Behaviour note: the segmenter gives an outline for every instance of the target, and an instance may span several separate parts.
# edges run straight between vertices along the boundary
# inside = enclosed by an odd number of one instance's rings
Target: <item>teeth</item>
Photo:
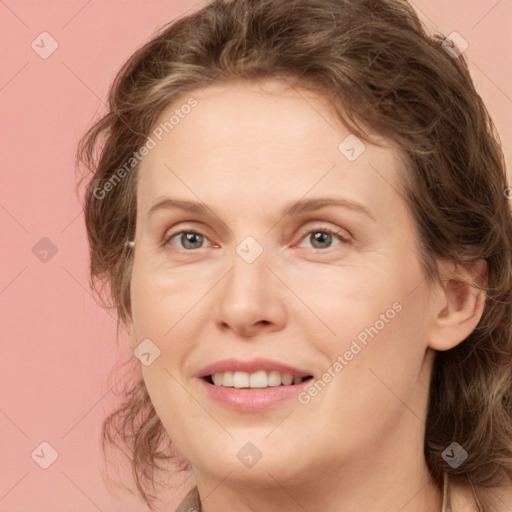
[[[275,370],[268,372],[262,370],[250,374],[246,372],[233,372],[215,373],[211,377],[215,386],[219,386],[239,388],[263,388],[284,385],[300,384],[304,379],[301,377],[296,377],[287,373],[282,374]]]
[[[258,372],[250,374],[251,375],[245,374],[243,375],[248,375],[248,386],[252,388],[263,388],[268,386],[268,380],[267,375],[265,371],[258,371]]]
[[[267,378],[267,382],[268,386],[277,386],[281,385],[281,376],[280,372],[276,371],[272,371],[268,373]]]
[[[281,377],[282,384],[285,385],[291,385],[293,382],[293,376],[290,374],[283,374]]]
[[[222,381],[222,385],[228,387],[233,387],[233,372],[224,372],[226,373],[216,374],[219,375]]]
[[[233,386],[236,388],[240,388],[249,387],[249,374],[244,372],[234,372],[233,377]]]

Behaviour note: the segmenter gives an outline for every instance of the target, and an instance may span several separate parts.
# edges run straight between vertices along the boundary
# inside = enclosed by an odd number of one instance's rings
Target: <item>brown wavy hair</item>
[[[422,265],[429,283],[439,279],[437,261],[445,257],[458,264],[484,259],[488,266],[485,311],[475,331],[452,350],[436,353],[430,390],[424,449],[425,460],[437,484],[441,487],[443,474],[465,485],[473,485],[482,504],[512,473],[512,222],[504,158],[496,129],[471,79],[464,55],[454,58],[443,47],[444,35],[428,33],[409,4],[401,0],[216,0],[191,15],[167,24],[153,39],[131,56],[116,77],[109,92],[107,113],[82,137],[77,153],[77,165],[87,167],[81,178],[88,181],[83,202],[90,253],[90,283],[102,305],[117,310],[118,328],[130,319],[130,281],[133,251],[126,243],[135,233],[137,164],[120,179],[119,171],[147,141],[159,115],[170,104],[210,84],[231,81],[280,78],[292,85],[321,93],[330,100],[340,116],[362,140],[373,141],[365,126],[397,146],[405,163],[402,175],[404,198],[410,206],[420,232],[419,246]],[[104,420],[102,434],[103,450],[112,445],[127,448],[138,492],[151,509],[154,496],[148,490],[161,461],[176,461],[176,469],[187,469],[187,463],[174,449],[147,395],[137,359],[130,358],[134,365],[122,394],[122,405]],[[446,464],[440,454],[455,440],[470,454],[457,469]]]

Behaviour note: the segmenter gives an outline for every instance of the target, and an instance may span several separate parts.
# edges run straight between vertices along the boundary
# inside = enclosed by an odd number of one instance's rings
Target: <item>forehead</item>
[[[289,146],[291,158],[300,151],[311,154],[311,150],[321,152],[328,147],[331,154],[336,154],[339,135],[334,124],[335,112],[328,100],[315,92],[289,86],[286,82],[273,79],[259,82],[229,82],[210,86],[183,96],[167,108],[162,114],[156,124],[161,125],[171,118],[173,114],[185,109],[185,105],[193,98],[198,104],[187,115],[183,115],[170,131],[167,138],[170,146],[175,137],[191,138],[190,142],[205,151],[216,151],[228,153],[232,150],[242,151],[250,156],[266,156],[268,151]],[[303,143],[310,141],[306,149]],[[174,122],[178,121],[174,115]]]
[[[202,196],[223,204],[246,206],[248,201],[253,203],[264,197],[267,203],[272,196],[281,203],[311,192],[342,190],[365,201],[374,201],[377,193],[385,200],[396,200],[399,160],[398,152],[385,144],[379,147],[357,140],[336,113],[329,101],[316,92],[296,88],[278,80],[269,80],[257,83],[239,82],[218,84],[186,94],[166,108],[155,124],[151,135],[156,145],[142,161],[139,170],[138,200],[141,209],[147,210],[155,198],[168,194],[196,200]],[[389,189],[387,197],[381,188],[387,180]]]

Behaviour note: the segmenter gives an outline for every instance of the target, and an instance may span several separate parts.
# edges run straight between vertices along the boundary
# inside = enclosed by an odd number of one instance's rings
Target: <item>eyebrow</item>
[[[284,208],[282,216],[299,214],[318,210],[322,208],[332,206],[345,208],[365,215],[376,221],[375,217],[367,207],[359,203],[343,198],[334,198],[324,197],[326,198],[306,199],[302,199]],[[202,203],[188,200],[182,200],[166,198],[151,206],[146,215],[149,217],[158,211],[165,210],[180,210],[186,212],[207,215],[211,210]]]

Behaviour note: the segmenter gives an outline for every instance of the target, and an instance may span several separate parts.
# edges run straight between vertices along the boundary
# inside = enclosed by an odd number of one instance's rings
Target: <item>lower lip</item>
[[[296,397],[304,388],[310,384],[313,379],[309,379],[298,384],[285,386],[285,385],[263,388],[236,388],[217,386],[209,382],[201,377],[199,380],[211,399],[226,407],[240,411],[254,412],[272,408],[284,401]]]

